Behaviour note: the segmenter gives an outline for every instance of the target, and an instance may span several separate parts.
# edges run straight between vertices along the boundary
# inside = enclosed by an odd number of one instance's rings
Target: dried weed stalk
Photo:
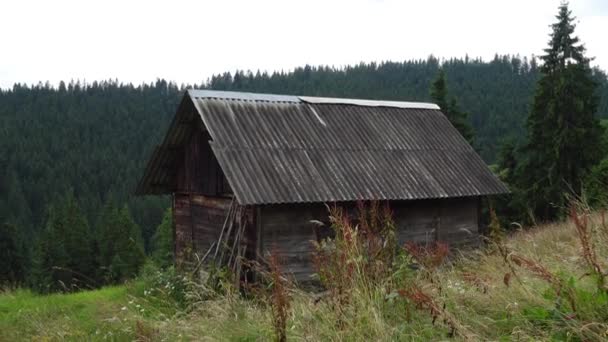
[[[284,276],[281,267],[281,262],[276,250],[271,253],[268,259],[269,273],[271,281],[270,303],[271,305],[273,320],[273,324],[276,340],[282,342],[286,341],[286,330],[290,307],[290,299],[288,289],[288,281]]]
[[[476,340],[474,335],[470,332],[450,313],[446,309],[445,304],[441,305],[430,295],[426,293],[419,287],[414,284],[407,289],[398,290],[400,296],[408,299],[417,309],[428,313],[432,320],[432,324],[435,324],[438,320],[448,327],[450,337],[458,336],[467,341],[471,341]]]

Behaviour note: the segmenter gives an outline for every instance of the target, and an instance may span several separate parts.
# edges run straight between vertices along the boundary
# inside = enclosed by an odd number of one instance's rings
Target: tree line
[[[55,203],[49,206],[45,223],[38,235],[32,240],[19,233],[14,225],[5,222],[0,233],[0,277],[2,285],[26,285],[40,293],[63,291],[72,291],[95,288],[105,285],[119,283],[137,276],[146,259],[141,231],[140,227],[134,222],[127,205],[120,207],[111,200],[104,204],[92,228],[88,222],[72,193],[68,192]],[[167,210],[161,223],[152,237],[150,259],[160,267],[169,267],[173,261],[172,211]]]

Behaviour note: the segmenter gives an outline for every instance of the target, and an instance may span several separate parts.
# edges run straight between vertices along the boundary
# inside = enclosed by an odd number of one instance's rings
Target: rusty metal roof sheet
[[[240,204],[256,204],[347,201],[362,199],[403,200],[491,195],[507,192],[507,187],[496,178],[477,154],[435,105],[400,102],[314,98],[290,96],[210,91],[189,91],[160,150],[165,150],[183,140],[176,121],[188,122],[198,115],[212,138],[211,146]],[[170,164],[170,153],[156,152],[138,189],[138,193],[155,193],[170,192],[170,174],[162,177],[163,168],[157,166]]]

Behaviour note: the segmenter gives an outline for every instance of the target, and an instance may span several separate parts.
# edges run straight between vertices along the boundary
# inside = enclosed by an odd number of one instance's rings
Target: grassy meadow
[[[553,340],[594,341],[608,338],[608,299],[602,277],[592,272],[594,261],[602,271],[607,265],[606,229],[599,214],[580,215],[578,225],[571,221],[541,226],[515,233],[483,249],[462,252],[440,265],[434,263],[432,253],[424,255],[415,250],[392,257],[406,265],[418,261],[417,269],[407,266],[390,268],[388,276],[371,277],[353,253],[346,253],[342,269],[352,271],[325,280],[328,290],[319,294],[299,290],[284,278],[276,276],[264,286],[255,290],[255,296],[241,296],[225,282],[217,292],[206,285],[153,269],[148,270],[137,280],[124,285],[77,293],[40,296],[25,290],[7,290],[0,295],[0,341],[32,340],[43,341],[65,340],[158,341],[193,340],[226,340],[249,341],[280,339],[317,341],[324,340],[346,341],[365,340],[469,340],[522,341]],[[341,230],[350,235],[354,231]]]

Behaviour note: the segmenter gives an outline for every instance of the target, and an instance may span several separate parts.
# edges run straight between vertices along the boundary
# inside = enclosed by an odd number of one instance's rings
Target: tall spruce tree
[[[136,275],[145,259],[140,227],[134,222],[126,205],[121,209],[114,207],[110,202],[105,205],[97,226],[98,236],[99,263],[101,272],[100,277],[107,283],[116,283],[130,278]]]
[[[455,128],[459,131],[468,142],[472,144],[474,139],[473,129],[467,121],[468,119],[468,114],[459,108],[456,98],[454,96],[448,101],[448,92],[444,69],[441,68],[431,86],[430,95],[432,99],[441,109]]]
[[[541,77],[537,85],[532,107],[527,121],[528,139],[524,148],[525,158],[518,173],[520,187],[524,192],[530,209],[537,219],[552,220],[559,216],[560,210],[565,204],[565,193],[580,194],[583,177],[601,158],[601,142],[603,129],[596,115],[599,100],[596,94],[596,85],[589,63],[590,59],[585,56],[585,48],[574,34],[575,27],[574,18],[566,3],[562,3],[559,7],[557,22],[553,24],[548,47],[541,59],[543,63],[540,67]]]

